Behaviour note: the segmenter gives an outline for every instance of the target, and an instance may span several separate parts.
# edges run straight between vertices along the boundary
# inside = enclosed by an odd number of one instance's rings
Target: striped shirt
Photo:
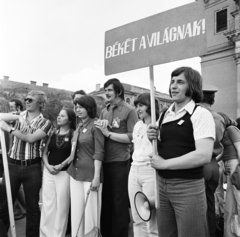
[[[40,157],[42,157],[42,150],[45,139],[45,138],[39,140],[32,143],[26,142],[22,140],[15,136],[13,136],[13,143],[9,153],[10,158],[19,160],[23,160],[34,159]],[[42,114],[40,114],[40,115],[33,119],[28,125],[27,129],[22,132],[26,133],[30,133],[33,134],[36,130],[40,129],[48,135],[49,135],[51,126],[51,122],[48,120],[44,118]],[[15,125],[16,130],[20,130],[20,124],[18,120]],[[22,115],[25,120],[28,112],[24,112],[20,115]]]

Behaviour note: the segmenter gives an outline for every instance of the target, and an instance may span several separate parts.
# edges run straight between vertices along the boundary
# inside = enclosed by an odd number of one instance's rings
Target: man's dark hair
[[[150,93],[142,93],[144,94],[140,94],[134,101],[134,104],[136,107],[139,103],[140,104],[147,106],[147,108],[146,112],[151,116],[151,106]],[[159,116],[159,106],[158,101],[155,97],[155,106],[156,120],[158,120]]]
[[[122,84],[118,79],[114,78],[113,79],[109,79],[106,83],[105,81],[104,88],[104,89],[108,87],[108,86],[112,84],[113,86],[113,88],[118,98],[119,96],[123,101],[124,99],[124,88]]]
[[[16,108],[19,107],[20,107],[20,110],[23,111],[23,105],[21,101],[17,99],[13,99],[9,102],[15,102]]]
[[[188,88],[185,95],[188,97],[191,97],[195,103],[197,103],[201,102],[203,97],[202,86],[202,78],[199,72],[195,70],[190,67],[181,67],[174,70],[171,75],[171,78],[178,76],[183,73],[186,79],[188,84]],[[169,93],[172,98],[171,94],[170,85],[171,87],[171,83],[170,81],[169,92]]]
[[[73,101],[75,96],[77,94],[83,95],[87,95],[85,91],[83,90],[79,90],[75,92],[74,93],[72,96]]]
[[[203,97],[201,102],[204,103],[211,105],[213,105],[215,101],[215,92],[203,92]]]
[[[93,97],[86,95],[79,98],[76,98],[74,101],[74,106],[79,105],[86,109],[88,113],[88,116],[91,118],[96,118],[97,116],[97,105],[95,99]]]

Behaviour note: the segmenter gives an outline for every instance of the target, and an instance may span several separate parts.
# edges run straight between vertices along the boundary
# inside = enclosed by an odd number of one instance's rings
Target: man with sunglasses
[[[25,111],[19,115],[0,113],[0,128],[4,131],[6,131],[13,135],[13,144],[9,152],[8,162],[12,196],[13,202],[15,202],[18,191],[21,184],[23,185],[27,208],[26,237],[39,237],[40,211],[38,203],[39,201],[39,192],[41,187],[42,175],[41,167],[42,149],[44,140],[49,133],[51,126],[51,122],[43,117],[41,113],[45,106],[47,98],[44,92],[34,90],[29,92],[25,99],[26,105],[26,111]],[[1,191],[0,204],[0,218],[3,222],[7,230],[9,227],[9,221],[5,183],[5,177],[3,180],[3,187]],[[5,122],[16,121],[15,127],[12,127]]]

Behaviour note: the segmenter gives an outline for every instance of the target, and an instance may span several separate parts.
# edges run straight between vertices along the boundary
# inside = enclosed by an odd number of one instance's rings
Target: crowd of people
[[[20,216],[26,217],[26,237],[65,237],[68,228],[72,237],[82,237],[97,227],[103,237],[128,237],[131,210],[134,237],[151,237],[155,236],[166,237],[215,237],[217,233],[216,224],[221,216],[224,220],[224,237],[237,237],[231,227],[233,214],[237,215],[238,191],[231,181],[231,177],[239,163],[240,155],[240,133],[237,122],[229,118],[226,114],[215,112],[212,108],[217,88],[209,85],[203,85],[201,76],[194,68],[182,67],[172,71],[169,90],[173,103],[169,108],[159,111],[158,102],[155,98],[155,113],[157,125],[152,124],[150,93],[139,94],[134,102],[135,108],[124,101],[124,85],[117,79],[110,79],[104,84],[106,107],[97,115],[97,105],[93,97],[81,90],[73,94],[74,110],[64,107],[59,113],[56,126],[42,115],[48,99],[43,91],[31,90],[24,99],[27,110],[23,111],[21,101],[15,99],[9,102],[0,97],[0,127],[4,132],[8,154],[7,158],[14,211],[16,220],[17,210],[21,210]],[[4,236],[10,225],[7,201],[6,185],[2,157],[0,157],[0,175],[1,179],[0,196],[0,235]],[[144,193],[149,200],[159,200],[159,208],[151,210],[151,219],[145,223],[139,215],[135,202],[135,195],[139,192]],[[155,139],[157,147],[157,154],[152,144]],[[224,183],[227,183],[226,195],[224,195]]]

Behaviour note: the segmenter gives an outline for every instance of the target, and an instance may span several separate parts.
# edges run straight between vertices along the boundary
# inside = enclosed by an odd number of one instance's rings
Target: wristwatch
[[[9,133],[11,134],[12,132],[16,130],[16,128],[12,127],[11,128],[11,129]]]

